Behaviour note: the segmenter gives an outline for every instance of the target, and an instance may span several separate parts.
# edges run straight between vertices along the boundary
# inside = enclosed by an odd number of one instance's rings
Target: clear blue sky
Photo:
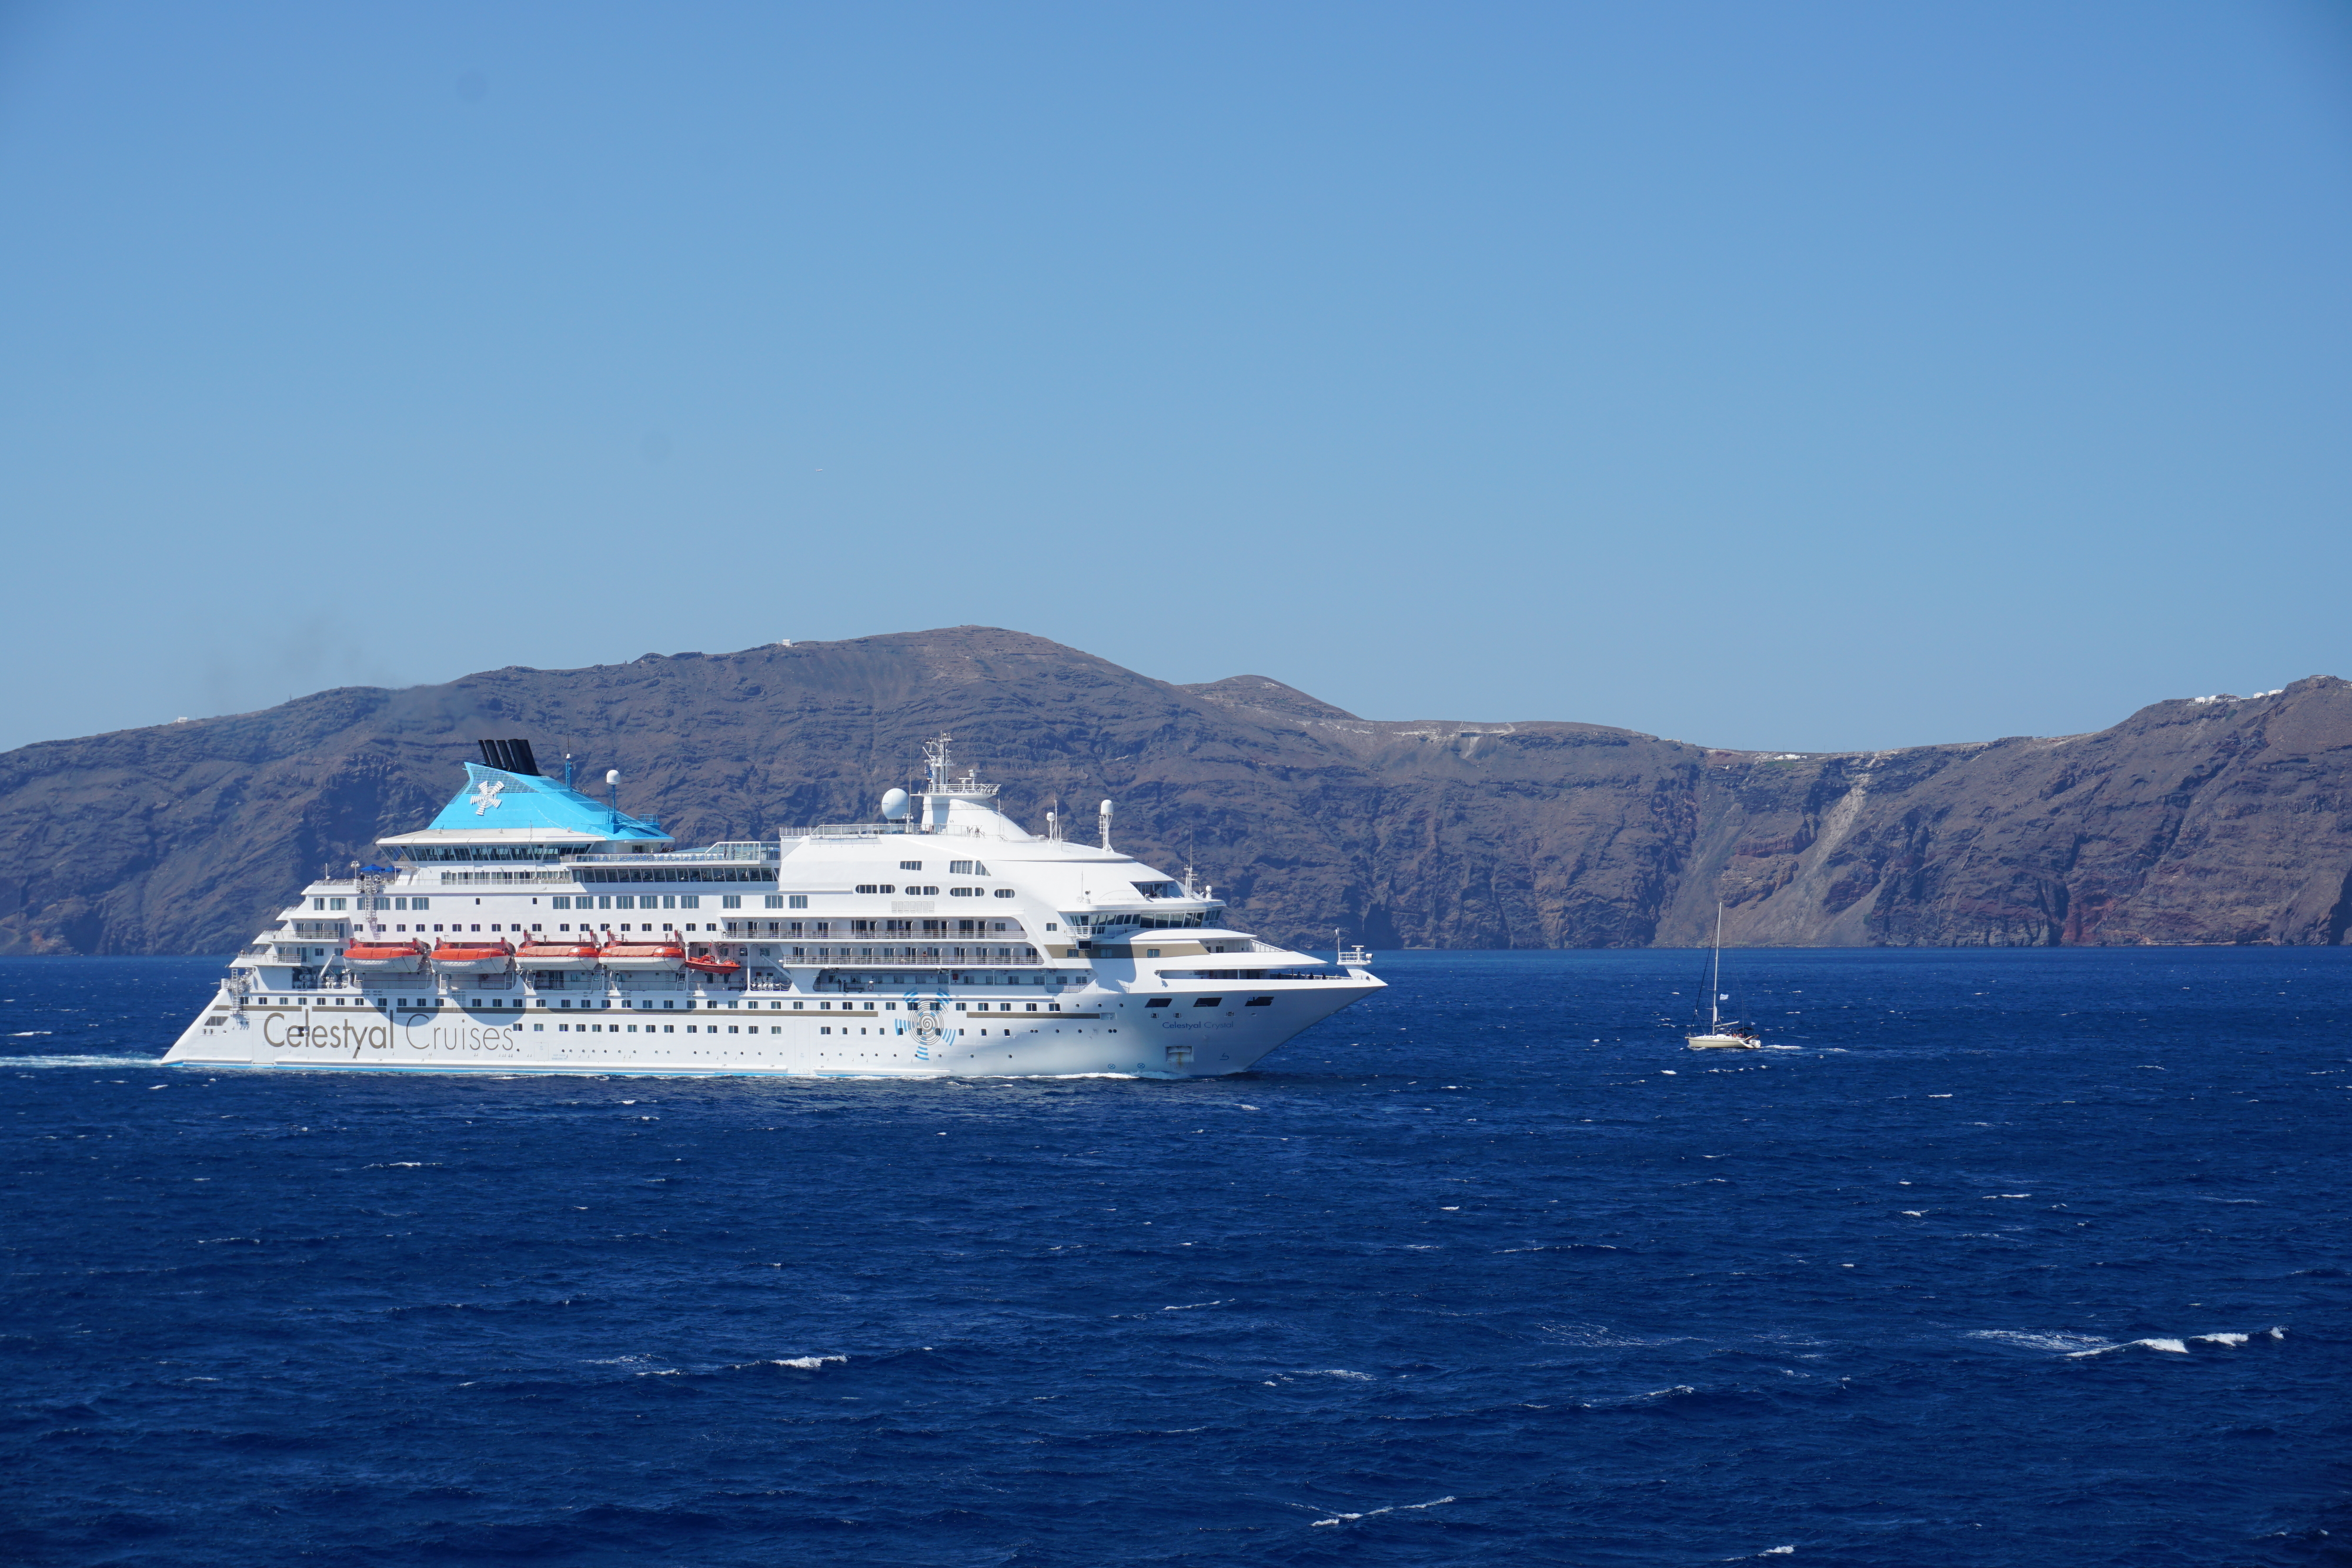
[[[1374,717],[1580,718],[1725,746],[1841,748],[2097,728],[2145,702],[2352,672],[2345,611],[2352,538],[2352,20],[2321,4],[1395,4],[259,5],[16,5],[0,16],[0,503],[8,566],[0,745],[268,706],[299,691],[982,622],[1035,632],[1173,681],[1260,672]]]

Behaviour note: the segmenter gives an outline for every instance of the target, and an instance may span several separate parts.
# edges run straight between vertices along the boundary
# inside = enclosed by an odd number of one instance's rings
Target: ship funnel
[[[540,773],[530,742],[524,738],[498,739],[480,738],[478,743],[485,765],[503,771],[536,776]]]

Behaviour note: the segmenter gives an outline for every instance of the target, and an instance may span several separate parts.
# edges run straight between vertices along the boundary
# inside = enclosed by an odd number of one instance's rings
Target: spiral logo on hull
[[[902,1003],[911,1016],[910,1022],[916,1040],[915,1058],[927,1062],[943,1044],[945,1036],[943,1015],[946,1002],[946,992],[910,990],[902,994]]]

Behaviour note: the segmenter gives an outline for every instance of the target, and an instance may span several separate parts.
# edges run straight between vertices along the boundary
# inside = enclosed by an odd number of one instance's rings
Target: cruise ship
[[[1101,803],[1093,843],[1073,839],[1054,811],[1042,836],[1023,830],[998,807],[996,786],[951,773],[950,737],[926,744],[923,788],[884,794],[876,821],[787,830],[772,839],[680,849],[658,824],[621,810],[614,772],[604,800],[541,774],[527,740],[483,740],[464,787],[426,829],[377,840],[378,860],[311,884],[243,950],[164,1061],[210,1068],[903,1078],[1114,1074],[1176,1078],[1239,1073],[1307,1027],[1381,987],[1361,949],[1337,949],[1329,963],[1232,929],[1212,887],[1170,877],[1111,848],[1111,802]]]

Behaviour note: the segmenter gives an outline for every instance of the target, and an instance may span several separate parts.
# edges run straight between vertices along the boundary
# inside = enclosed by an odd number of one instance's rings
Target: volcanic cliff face
[[[1167,868],[1194,861],[1247,926],[1278,941],[1325,946],[1336,926],[1377,946],[1535,947],[1697,944],[1725,900],[1727,941],[1795,946],[2342,942],[2352,865],[2352,686],[2319,676],[2259,698],[2160,703],[2099,734],[1818,757],[1713,751],[1623,730],[1559,722],[1366,721],[1262,675],[1172,686],[1034,636],[970,627],[715,655],[678,654],[578,671],[499,670],[435,687],[329,691],[259,713],[32,746],[0,757],[0,952],[158,953],[233,949],[310,877],[369,856],[374,837],[420,827],[456,789],[477,736],[530,736],[549,760],[569,741],[585,779],[620,768],[623,804],[692,843],[872,817],[878,794],[915,774],[921,739],[944,731],[1033,828],[1056,799],[1088,829],[1099,797],[1117,800],[1118,844]]]

